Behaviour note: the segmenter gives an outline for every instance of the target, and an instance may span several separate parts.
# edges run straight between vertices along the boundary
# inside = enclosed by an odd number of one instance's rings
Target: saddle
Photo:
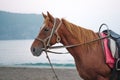
[[[109,30],[104,30],[103,33],[107,35],[110,35],[108,39],[108,45],[109,49],[112,54],[113,59],[114,57],[115,62],[113,66],[112,75],[110,79],[111,80],[113,80],[116,76],[116,80],[120,80],[120,35],[116,33],[111,30],[107,31]]]
[[[113,56],[116,60],[116,70],[120,70],[120,35],[116,33],[111,30],[109,30],[110,36],[109,40],[108,41],[108,45],[111,52]],[[108,31],[106,30],[104,30],[103,33],[107,35],[108,35]]]

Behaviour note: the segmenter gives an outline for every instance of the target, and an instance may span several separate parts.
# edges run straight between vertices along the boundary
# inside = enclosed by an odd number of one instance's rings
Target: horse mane
[[[76,25],[67,21],[68,20],[62,19],[62,21],[65,26],[73,37],[75,39],[79,42],[77,43],[85,43],[99,38],[97,34],[91,30],[87,29],[84,28]],[[100,42],[98,41],[94,42],[91,43],[93,44],[85,45],[83,46],[82,44],[80,52],[83,53],[83,52],[86,53],[93,53],[90,51],[95,51],[96,47],[97,49],[100,44]]]
[[[93,30],[86,29],[82,27],[76,25],[67,21],[68,20],[62,19],[63,22],[66,27],[72,35],[73,36],[75,36],[73,37],[79,39],[79,41],[84,42],[92,41],[93,40],[99,37],[98,36],[95,32],[91,31]]]

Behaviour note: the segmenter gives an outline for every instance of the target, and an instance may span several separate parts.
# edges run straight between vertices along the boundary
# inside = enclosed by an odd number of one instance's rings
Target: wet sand
[[[0,67],[0,80],[57,80],[54,75],[51,69],[49,68],[30,68],[16,67]],[[59,79],[60,80],[82,80],[79,76],[76,70],[77,69],[70,69],[59,68],[55,69],[55,71]]]

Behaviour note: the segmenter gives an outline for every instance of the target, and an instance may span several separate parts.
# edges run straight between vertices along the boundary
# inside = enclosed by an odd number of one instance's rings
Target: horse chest
[[[85,80],[97,80],[96,73],[91,69],[87,69],[80,67],[76,69],[78,70],[80,77],[81,77]]]
[[[97,80],[97,73],[96,73],[98,69],[97,66],[96,66],[90,64],[94,64],[92,62],[94,61],[90,60],[92,61],[86,59],[86,60],[81,61],[75,60],[77,70],[80,76],[81,77],[85,80]]]
[[[97,80],[97,76],[96,71],[95,73],[93,69],[87,69],[82,67],[78,67],[77,69],[79,73],[80,77],[81,77],[85,80]]]

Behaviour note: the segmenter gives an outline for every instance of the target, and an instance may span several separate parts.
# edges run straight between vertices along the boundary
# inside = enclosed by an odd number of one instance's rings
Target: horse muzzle
[[[43,51],[44,51],[43,48],[33,47],[31,47],[31,51],[34,56],[40,56]]]

